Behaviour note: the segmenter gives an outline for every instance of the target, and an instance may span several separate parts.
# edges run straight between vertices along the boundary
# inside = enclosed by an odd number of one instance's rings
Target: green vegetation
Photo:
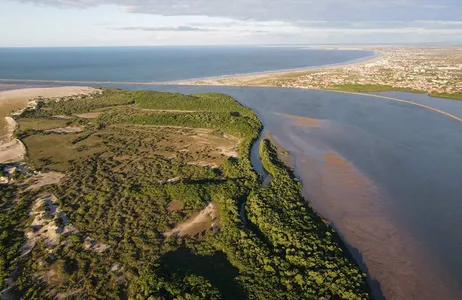
[[[440,98],[445,98],[449,99],[462,100],[462,92],[458,92],[460,93],[455,93],[451,94],[447,93],[430,93],[429,96]]]
[[[12,186],[4,194],[7,200],[0,209],[17,210],[16,216],[0,221],[1,278],[6,278],[17,264],[15,296],[25,299],[42,299],[65,297],[85,299],[370,299],[364,276],[349,258],[334,230],[319,217],[300,195],[300,184],[278,158],[274,147],[265,139],[260,149],[263,166],[271,174],[272,182],[267,186],[262,186],[262,178],[253,171],[250,161],[250,147],[263,127],[254,113],[228,96],[217,94],[184,95],[143,91],[125,91],[109,89],[91,99],[87,98],[71,99],[65,102],[43,102],[39,110],[26,112],[17,120],[20,127],[17,134],[28,148],[28,165],[43,171],[60,171],[66,174],[59,184],[46,186],[35,192],[19,193],[23,186]],[[37,232],[38,228],[31,228],[28,210],[39,194],[56,195],[62,214],[44,206],[45,219],[58,227],[59,243],[54,245],[40,238],[29,255],[19,258],[19,248],[24,242],[23,229]],[[191,226],[187,235],[166,235],[170,230],[201,215],[205,207],[211,207],[216,216]],[[70,116],[65,121],[65,126],[80,126],[84,131],[76,133],[53,133],[42,130],[63,126],[63,120],[52,118],[57,114]],[[97,119],[82,119],[75,115],[97,111],[103,112]],[[246,225],[242,221],[238,210],[243,203],[248,219]],[[21,197],[20,205],[14,205],[14,197]],[[234,150],[239,156],[230,155]]]
[[[367,92],[382,92],[397,91],[401,92],[420,93],[426,93],[423,91],[407,88],[394,87],[390,85],[367,84],[346,84],[344,85],[333,85],[328,87],[329,89],[341,91],[352,92],[364,93]]]
[[[0,290],[4,285],[5,281],[15,269],[17,261],[15,261],[21,247],[24,243],[24,236],[23,225],[28,218],[28,211],[33,198],[31,193],[26,193],[21,196],[21,201],[17,203],[14,202],[17,197],[18,187],[13,185],[0,185]],[[0,169],[4,168],[0,163]]]
[[[62,127],[67,126],[68,122],[70,121],[53,119],[35,118],[23,118],[21,124],[22,130],[46,130],[58,127]]]

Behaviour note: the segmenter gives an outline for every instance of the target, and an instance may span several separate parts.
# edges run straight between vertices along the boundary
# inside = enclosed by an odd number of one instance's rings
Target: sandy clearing
[[[66,241],[61,241],[60,236],[64,234],[81,234],[79,230],[71,223],[67,215],[60,209],[56,196],[49,194],[51,195],[43,195],[36,199],[30,212],[30,216],[34,218],[26,231],[25,236],[28,239],[22,248],[22,255],[26,255],[35,245],[39,241],[43,241],[47,247],[54,247],[60,244],[65,245]],[[90,250],[97,253],[101,253],[110,248],[110,246],[101,242],[96,241],[88,236],[85,236],[83,246],[85,250]],[[54,276],[49,276],[47,277],[51,278]]]
[[[211,162],[203,161],[189,161],[191,162],[186,162],[186,164],[191,165],[203,167],[209,167],[213,169],[215,169],[219,168],[219,165],[215,163]]]
[[[220,153],[226,156],[231,157],[237,158],[238,157],[238,153],[236,147],[232,147],[220,146],[215,147],[220,151]]]
[[[10,117],[4,117],[7,124],[7,135],[4,141],[0,141],[0,163],[14,162],[23,161],[26,151],[25,146],[17,139],[13,139],[14,132],[18,125],[14,119]]]
[[[91,112],[80,114],[79,114],[74,115],[80,118],[91,119],[97,118],[105,112],[99,111],[97,112]]]
[[[221,136],[216,136],[213,134],[213,130],[205,130],[199,129],[194,131],[195,135],[188,135],[194,139],[196,144],[204,145],[208,146],[222,154],[229,157],[238,157],[238,145],[241,140],[233,135],[225,134]]]
[[[199,233],[208,229],[214,228],[217,224],[218,210],[214,203],[210,203],[195,216],[190,218],[183,223],[179,224],[174,228],[164,233],[164,236],[169,237],[173,235],[176,235],[181,237],[186,236],[193,236]]]
[[[184,113],[188,113],[205,112],[202,110],[184,110],[166,109],[153,109],[141,108],[134,106],[133,108],[140,111],[153,112],[171,112]]]
[[[11,117],[5,117],[5,121],[6,121],[8,127],[7,130],[7,134],[9,139],[11,139],[14,133],[14,132],[18,126],[17,122]]]
[[[4,143],[0,145],[0,163],[18,162],[23,160],[26,152],[26,148],[25,147],[19,140],[15,139],[14,140]]]
[[[184,203],[182,201],[178,200],[172,200],[168,205],[167,209],[169,212],[173,212],[182,210],[184,206]]]
[[[47,130],[44,132],[62,133],[75,133],[82,132],[84,129],[82,127],[74,126],[70,126],[68,127],[64,127],[52,129]]]
[[[97,253],[101,253],[104,252],[110,248],[110,245],[105,244],[99,241],[97,241],[93,239],[88,236],[86,236],[84,240],[84,243],[83,248],[86,250],[90,250]]]
[[[78,233],[77,229],[69,223],[67,216],[63,213],[59,207],[57,199],[54,195],[45,195],[36,199],[29,216],[35,217],[25,233],[27,240],[22,249],[22,254],[25,255],[35,246],[37,242],[41,240],[48,247],[52,247],[57,246],[60,242],[60,235],[67,233]],[[59,227],[56,221],[59,217],[62,219],[64,227]]]
[[[32,183],[26,190],[26,191],[40,188],[41,187],[47,185],[55,184],[59,182],[65,175],[65,174],[57,172],[50,172],[46,173],[40,173],[36,176],[26,181],[26,184]]]
[[[72,116],[60,115],[55,115],[52,117],[59,119],[70,119],[74,118]]]

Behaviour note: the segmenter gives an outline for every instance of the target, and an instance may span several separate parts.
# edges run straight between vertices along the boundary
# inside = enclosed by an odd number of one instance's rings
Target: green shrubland
[[[4,280],[17,265],[15,296],[25,299],[42,299],[65,296],[79,299],[370,299],[364,276],[350,258],[336,233],[310,206],[301,196],[301,185],[277,156],[274,146],[265,139],[261,144],[260,154],[264,167],[271,176],[270,184],[262,187],[262,177],[255,173],[250,162],[250,148],[263,126],[254,113],[227,95],[215,94],[185,95],[144,91],[126,91],[109,89],[91,99],[71,99],[65,102],[44,102],[41,109],[24,113],[18,120],[20,126],[18,134],[28,147],[28,164],[43,171],[58,170],[66,174],[59,184],[48,186],[34,193],[20,194],[18,185],[2,190],[1,212],[11,211],[11,215],[1,215],[0,229],[0,280]],[[29,206],[40,192],[57,196],[60,207],[79,232],[60,235],[61,243],[53,248],[39,242],[29,255],[19,258],[19,248],[24,241],[23,231],[27,226]],[[186,139],[205,128],[210,131],[201,131],[202,137],[232,135],[239,139],[238,157],[213,157],[210,149],[190,151],[195,146]],[[194,216],[211,202],[218,211],[218,226],[186,237],[164,235],[168,230]],[[43,119],[47,129],[57,113],[72,116],[65,124],[83,126],[84,132],[66,134],[48,133],[38,128],[31,128],[32,120]],[[86,236],[109,247],[103,251],[97,251],[84,245]],[[104,112],[97,119],[84,120],[75,115],[97,110]],[[191,164],[195,159],[219,163],[217,168]],[[181,210],[169,211],[171,201],[182,202]],[[248,221],[245,225],[242,221],[239,209],[244,204]],[[13,205],[15,198],[22,198],[19,205]],[[51,148],[58,144],[60,152]]]

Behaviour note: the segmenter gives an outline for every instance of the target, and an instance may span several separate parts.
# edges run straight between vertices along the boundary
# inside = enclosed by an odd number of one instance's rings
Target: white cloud
[[[199,15],[221,17],[242,20],[273,21],[316,21],[320,20],[337,21],[362,21],[381,20],[410,21],[419,19],[428,20],[442,19],[449,20],[461,20],[460,11],[462,7],[460,0],[344,0],[217,0],[15,0],[22,2],[64,7],[79,7],[83,8],[107,4],[113,4],[121,6],[124,11],[131,13],[149,14],[170,16],[189,15]]]

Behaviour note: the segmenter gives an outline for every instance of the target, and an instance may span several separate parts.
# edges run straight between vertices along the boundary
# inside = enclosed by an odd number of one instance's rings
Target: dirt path
[[[45,132],[62,133],[78,133],[83,131],[84,130],[83,127],[73,126],[68,126],[70,127],[65,127],[50,129],[45,131]]]

